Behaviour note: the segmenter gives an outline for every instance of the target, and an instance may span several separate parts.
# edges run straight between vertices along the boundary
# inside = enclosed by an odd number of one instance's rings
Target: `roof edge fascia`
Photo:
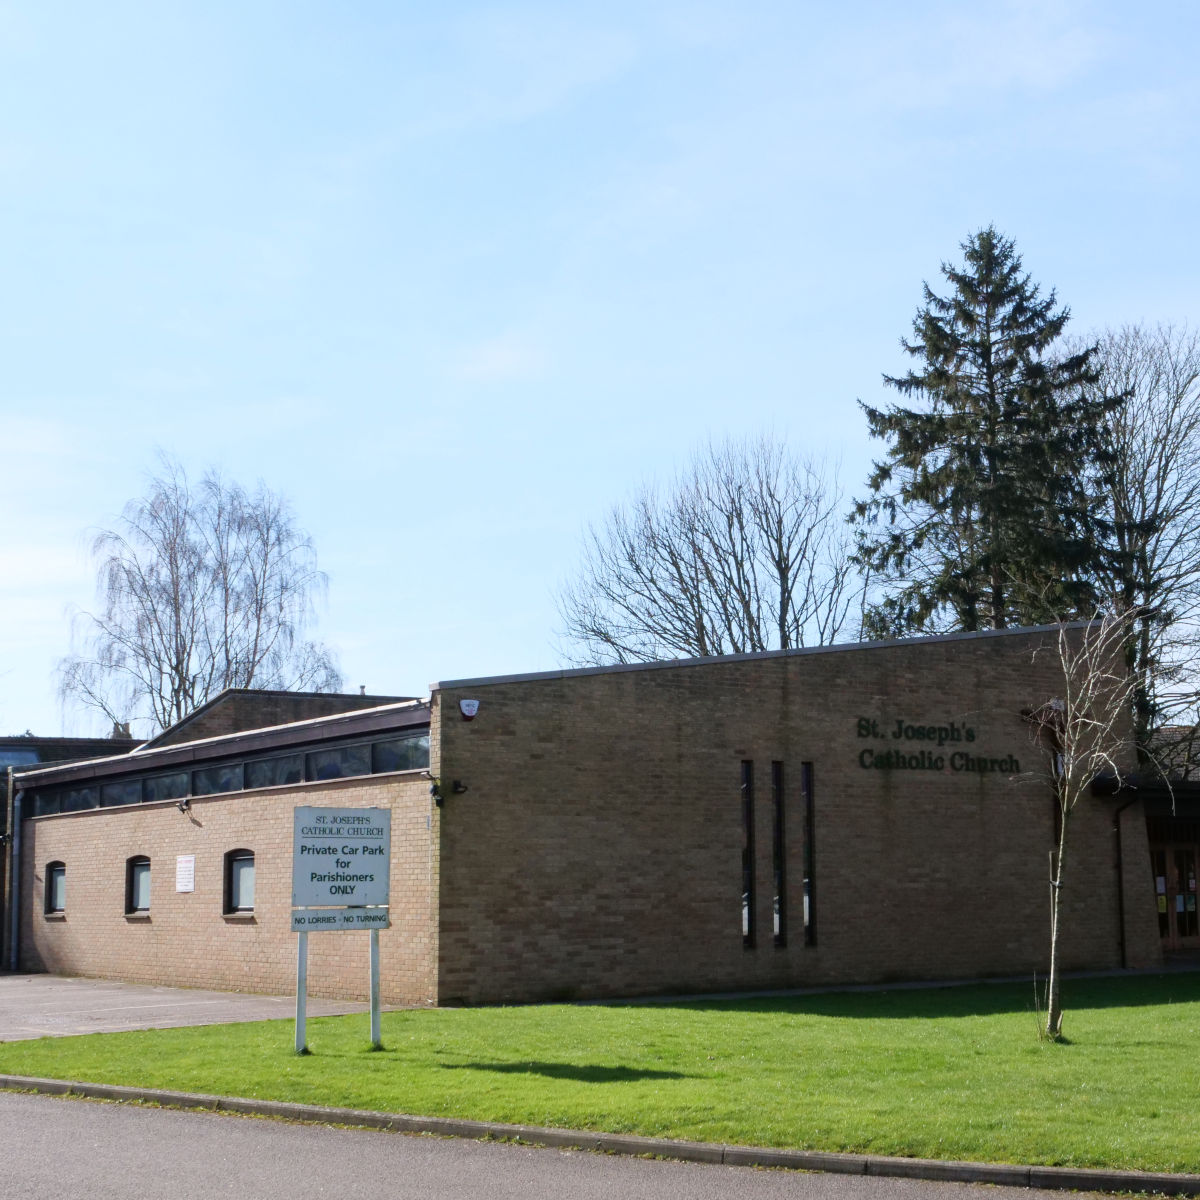
[[[557,680],[597,675],[707,666],[765,660],[899,648],[921,645],[1020,636],[1042,635],[1064,629],[1083,629],[1098,623],[1090,619],[1036,626],[1023,626],[994,630],[925,635],[909,638],[897,638],[735,654],[629,663],[447,680],[431,683],[430,691],[526,682]]]

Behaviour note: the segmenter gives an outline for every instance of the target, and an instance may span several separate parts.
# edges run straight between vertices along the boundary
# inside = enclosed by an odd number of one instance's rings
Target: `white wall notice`
[[[182,855],[177,857],[176,864],[176,893],[189,893],[195,891],[195,855]]]

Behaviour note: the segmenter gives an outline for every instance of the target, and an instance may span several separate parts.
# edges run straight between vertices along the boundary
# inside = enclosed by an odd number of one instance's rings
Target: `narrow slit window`
[[[744,948],[754,948],[756,939],[755,902],[755,874],[753,762],[743,760],[741,770],[741,800],[743,837],[742,860],[742,933]]]
[[[136,856],[127,860],[126,875],[126,911],[128,915],[149,913],[150,907],[150,858],[143,856]]]
[[[773,761],[771,765],[773,886],[773,928],[774,944],[778,947],[785,947],[787,942],[786,881],[785,814],[784,770],[782,761]]]
[[[44,910],[46,914],[61,914],[65,912],[65,865],[61,862],[51,862],[46,866],[45,887],[45,903]]]
[[[229,914],[254,912],[254,894],[255,864],[253,851],[245,849],[230,851],[225,857],[225,912]]]
[[[814,769],[811,762],[801,763],[801,787],[804,817],[804,865],[803,898],[804,942],[805,946],[815,946],[817,938],[815,867]]]

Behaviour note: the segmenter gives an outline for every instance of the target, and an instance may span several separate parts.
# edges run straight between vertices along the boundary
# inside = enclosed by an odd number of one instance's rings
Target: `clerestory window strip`
[[[315,744],[295,753],[227,760],[166,773],[160,771],[107,779],[100,783],[31,789],[32,816],[45,816],[105,807],[124,806],[222,794],[258,788],[427,768],[429,763],[429,734],[421,733],[351,742]]]

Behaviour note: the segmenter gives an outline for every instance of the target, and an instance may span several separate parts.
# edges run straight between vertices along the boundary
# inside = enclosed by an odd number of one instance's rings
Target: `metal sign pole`
[[[295,1024],[295,1054],[306,1054],[306,1003],[307,981],[307,931],[301,931],[298,935],[296,1009]]]
[[[379,930],[373,927],[370,931],[370,1010],[371,1044],[373,1049],[382,1049],[381,1032],[379,959]]]

